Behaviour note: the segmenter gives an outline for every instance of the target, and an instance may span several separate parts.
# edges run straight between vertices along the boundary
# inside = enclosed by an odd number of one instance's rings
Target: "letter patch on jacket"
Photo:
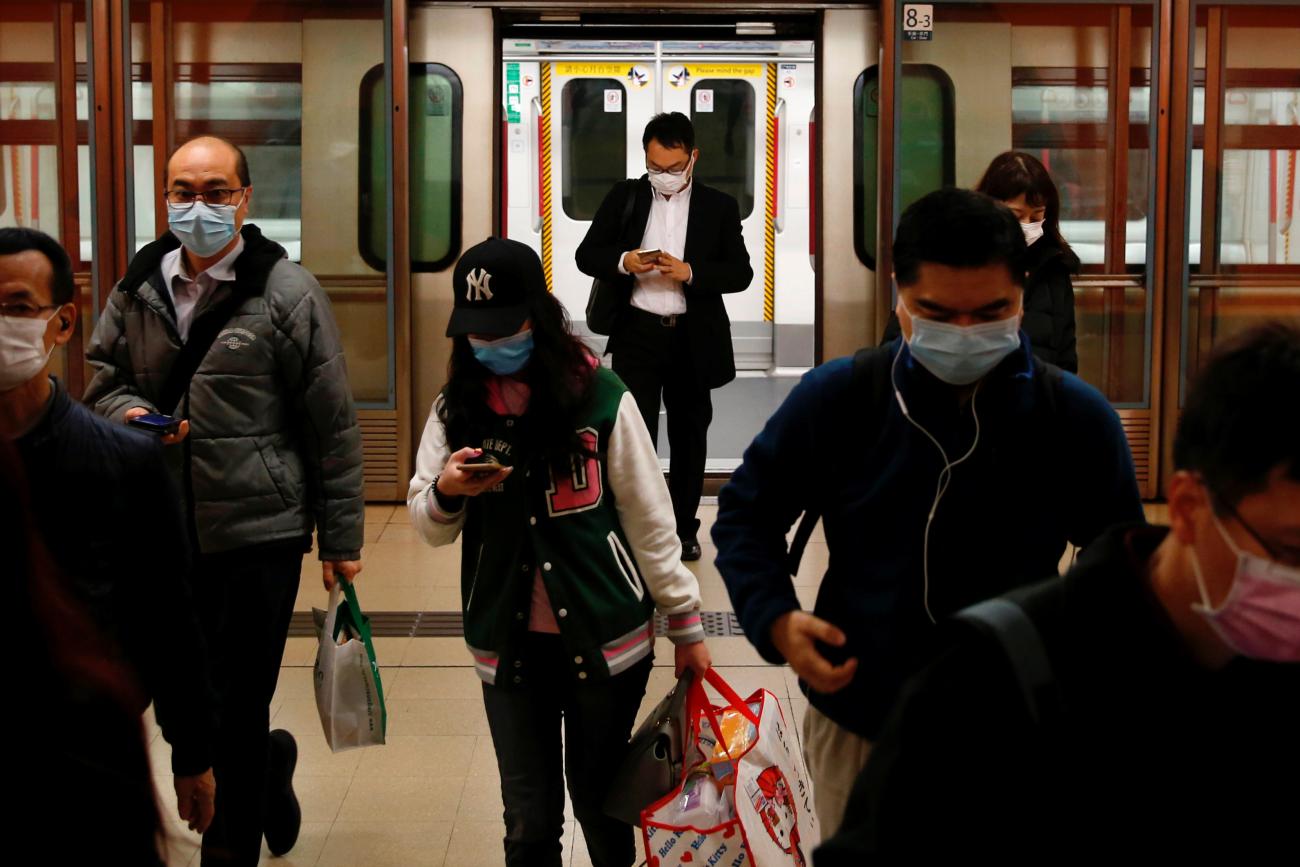
[[[603,497],[603,485],[601,465],[598,457],[580,458],[576,456],[572,459],[570,475],[558,478],[553,468],[549,471],[551,478],[547,494],[548,514],[553,517],[581,512],[598,507]],[[598,444],[598,432],[591,428],[582,428],[578,433],[584,444],[595,456]]]

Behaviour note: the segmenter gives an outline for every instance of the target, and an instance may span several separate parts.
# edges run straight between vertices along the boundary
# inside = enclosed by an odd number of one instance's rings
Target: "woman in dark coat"
[[[1022,327],[1036,357],[1073,373],[1078,372],[1073,285],[1070,277],[1079,272],[1079,260],[1060,233],[1059,222],[1060,205],[1057,188],[1042,163],[1029,153],[1009,151],[996,157],[990,164],[976,188],[1010,208],[1019,220],[1029,246]],[[896,316],[892,312],[882,343],[892,340],[900,334]]]

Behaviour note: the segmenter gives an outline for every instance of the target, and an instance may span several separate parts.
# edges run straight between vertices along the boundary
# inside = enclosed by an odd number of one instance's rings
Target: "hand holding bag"
[[[314,667],[315,696],[326,740],[333,752],[359,747],[384,743],[386,734],[386,711],[379,668],[375,656],[369,620],[361,611],[353,584],[341,579],[330,592],[328,611],[313,609],[319,644]]]
[[[631,825],[640,825],[642,811],[678,786],[685,757],[688,724],[686,712],[687,696],[694,679],[693,671],[687,669],[672,689],[649,714],[634,733],[623,761],[615,772],[605,804],[605,813]]]
[[[697,755],[706,757],[697,767],[684,767],[684,779],[671,793],[645,810],[642,819],[642,836],[648,867],[810,867],[811,852],[821,840],[802,754],[774,693],[760,689],[744,700],[711,668],[704,677],[722,696],[725,704],[714,707],[700,683],[692,684],[687,702],[688,744],[698,744]]]

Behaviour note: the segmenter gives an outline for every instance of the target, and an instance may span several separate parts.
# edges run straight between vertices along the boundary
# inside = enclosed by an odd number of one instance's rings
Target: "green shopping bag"
[[[330,592],[328,611],[313,609],[318,639],[318,648],[314,668],[314,681],[316,701],[327,743],[335,751],[385,743],[387,717],[380,673],[374,650],[369,620],[360,609],[354,586],[341,578]]]

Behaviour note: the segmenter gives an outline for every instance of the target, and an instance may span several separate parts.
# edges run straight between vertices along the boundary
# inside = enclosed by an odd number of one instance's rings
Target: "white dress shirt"
[[[683,258],[693,183],[669,198],[654,190],[649,216],[639,249],[658,249],[679,259]],[[659,316],[684,314],[687,309],[682,283],[655,270],[634,275],[635,282],[631,300],[632,306]],[[623,265],[623,256],[620,256],[618,266],[620,273],[629,274]]]
[[[187,340],[191,324],[200,301],[219,284],[235,280],[234,263],[245,247],[241,236],[232,251],[192,279],[185,271],[186,264],[183,254],[184,247],[179,247],[164,256],[160,265],[164,283],[172,298],[179,333],[183,341]]]

